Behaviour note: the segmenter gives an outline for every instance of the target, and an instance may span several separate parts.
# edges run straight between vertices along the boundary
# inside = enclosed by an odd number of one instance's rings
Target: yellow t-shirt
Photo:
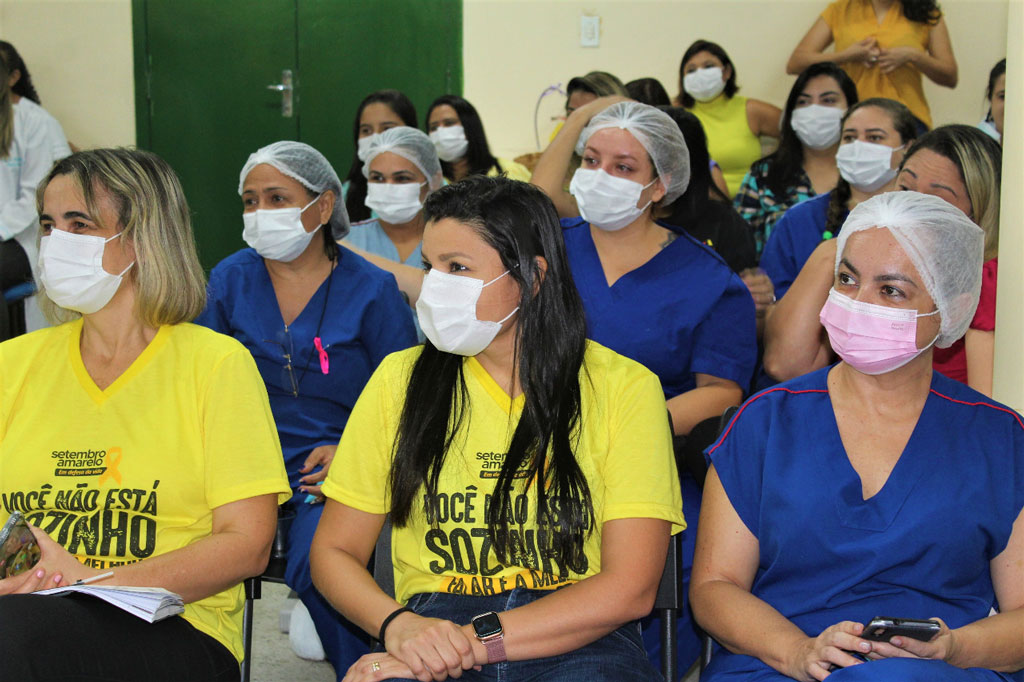
[[[508,178],[524,182],[531,182],[532,174],[528,168],[522,164],[512,160],[501,158],[497,158],[498,163],[506,174]],[[499,176],[499,172],[493,166],[486,176],[491,177]]]
[[[753,163],[762,157],[762,151],[760,141],[750,128],[746,110],[747,97],[736,95],[730,98],[721,95],[708,102],[696,102],[691,111],[700,121],[706,134],[710,158],[720,166],[731,197],[739,191],[743,179]]]
[[[927,51],[931,27],[925,23],[913,22],[904,17],[900,3],[893,3],[880,25],[870,0],[837,0],[829,5],[821,15],[831,30],[836,52],[840,52],[855,43],[869,37],[875,37],[880,48],[909,47]],[[932,124],[929,108],[924,96],[921,73],[915,66],[907,64],[885,75],[877,66],[869,66],[861,62],[850,62],[841,65],[856,85],[860,101],[877,96],[902,102],[918,118],[930,128]]]
[[[0,499],[6,512],[19,511],[90,567],[106,569],[177,550],[211,533],[213,508],[257,495],[276,493],[282,503],[290,494],[278,439],[265,388],[250,353],[236,340],[190,323],[162,327],[140,356],[114,383],[101,392],[86,371],[80,352],[81,319],[13,339],[0,345]],[[185,606],[184,619],[222,643],[240,660],[242,655],[241,626],[242,590],[241,585]]]
[[[469,404],[468,422],[457,435],[440,474],[437,496],[418,509],[407,527],[393,529],[392,559],[395,570],[396,598],[403,603],[416,593],[490,594],[516,588],[553,589],[599,573],[602,523],[621,518],[657,518],[672,521],[674,533],[686,527],[662,390],[656,376],[639,364],[593,342],[587,342],[584,371],[580,372],[582,433],[575,454],[590,489],[595,518],[594,531],[585,539],[586,570],[578,574],[562,570],[538,548],[535,495],[521,487],[513,493],[513,514],[517,523],[510,524],[510,532],[521,533],[524,549],[515,565],[501,565],[489,545],[484,511],[523,406],[523,396],[512,401],[473,357],[463,361]],[[322,492],[330,498],[367,513],[384,514],[389,510],[387,481],[393,446],[411,369],[422,348],[414,348],[387,356],[369,381],[351,415]]]

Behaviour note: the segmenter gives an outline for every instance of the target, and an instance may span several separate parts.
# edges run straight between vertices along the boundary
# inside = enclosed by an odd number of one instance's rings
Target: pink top
[[[969,328],[983,331],[993,331],[995,324],[997,276],[998,259],[994,258],[983,264],[981,291],[979,302],[975,315]],[[933,368],[951,378],[966,384],[968,380],[965,343],[963,337],[947,349],[935,349],[933,357]]]

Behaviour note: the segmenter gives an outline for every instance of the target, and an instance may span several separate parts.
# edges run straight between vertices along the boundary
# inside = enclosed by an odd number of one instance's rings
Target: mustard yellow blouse
[[[901,3],[894,3],[880,24],[870,0],[836,0],[829,5],[821,16],[831,30],[837,53],[853,44],[868,37],[875,37],[880,48],[911,47],[927,51],[931,26],[925,23],[912,22],[903,15]],[[930,128],[932,124],[929,108],[924,96],[921,73],[914,65],[907,64],[887,74],[883,74],[880,69],[860,62],[851,62],[841,65],[857,86],[859,100],[875,97],[884,97],[902,102],[918,118]]]

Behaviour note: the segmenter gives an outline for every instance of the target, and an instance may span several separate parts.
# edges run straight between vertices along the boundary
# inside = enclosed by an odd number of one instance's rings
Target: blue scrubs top
[[[872,617],[941,618],[953,629],[986,617],[996,603],[989,562],[1006,548],[1014,522],[1024,507],[1024,423],[1017,413],[936,372],[923,410],[905,449],[881,491],[864,501],[860,478],[849,462],[840,438],[826,383],[829,367],[756,394],[746,402],[719,439],[708,451],[732,506],[759,543],[761,557],[751,591],[812,637],[841,620],[867,623]],[[717,650],[706,673],[708,680],[788,680],[755,658]],[[871,679],[892,679],[878,663],[865,665]],[[1022,673],[1003,676],[987,672],[980,679],[1024,680]]]
[[[839,229],[835,229],[835,234],[825,233],[828,206],[833,192],[829,192],[810,199],[791,207],[775,225],[762,253],[760,265],[772,281],[776,298],[781,298],[788,290],[811,254],[820,243],[838,235]],[[844,210],[842,217],[843,222],[849,212]]]
[[[369,253],[374,254],[395,262],[414,267],[418,269],[422,267],[422,240],[404,261],[400,261],[398,251],[394,244],[384,231],[378,219],[374,218],[352,224],[349,234],[345,237],[344,241]],[[418,340],[421,344],[425,338],[420,328],[415,310],[407,305]]]
[[[337,445],[355,401],[378,364],[387,354],[416,344],[415,332],[393,276],[342,247],[336,267],[290,326],[284,324],[265,262],[253,249],[244,249],[226,258],[214,268],[209,279],[207,307],[195,322],[238,339],[250,350],[265,382],[281,442],[291,486],[298,487],[299,469],[312,449],[321,445]],[[318,326],[329,363],[328,374],[324,375],[313,340]],[[285,351],[291,355],[292,372],[286,369]],[[298,396],[293,395],[293,379],[298,388]]]
[[[573,277],[584,303],[589,338],[644,365],[659,377],[667,400],[696,387],[694,374],[702,373],[734,381],[745,390],[749,384],[757,356],[754,303],[748,289],[715,252],[676,227],[661,225],[679,236],[645,264],[621,277],[609,288],[587,222],[580,218],[562,219],[563,233]]]

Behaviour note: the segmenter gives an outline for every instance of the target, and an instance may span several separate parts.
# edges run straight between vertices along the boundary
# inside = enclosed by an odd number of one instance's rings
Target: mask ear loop
[[[931,342],[927,344],[924,348],[920,349],[919,348],[919,352],[923,352],[929,349],[936,343],[938,338],[941,334],[941,323],[939,330],[934,337]],[[928,313],[919,313],[915,316],[918,318],[922,317],[926,317],[938,314],[940,311],[937,309]]]

